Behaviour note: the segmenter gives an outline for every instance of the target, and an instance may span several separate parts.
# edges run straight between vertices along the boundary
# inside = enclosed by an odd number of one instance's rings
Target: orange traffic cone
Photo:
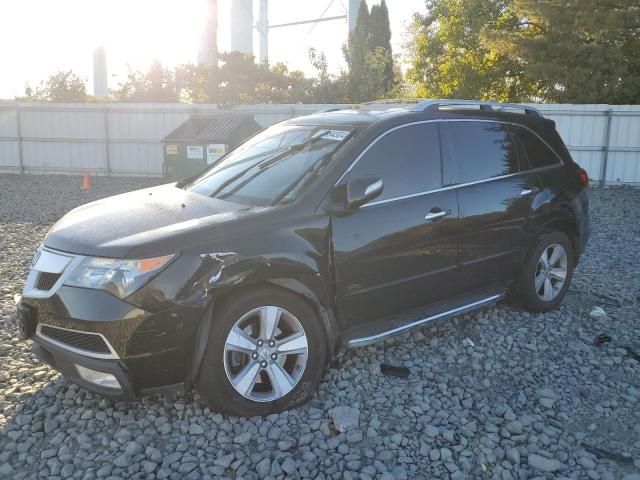
[[[83,175],[82,187],[80,187],[84,190],[89,190],[91,186],[91,182],[90,177],[88,171],[85,171],[84,176]]]

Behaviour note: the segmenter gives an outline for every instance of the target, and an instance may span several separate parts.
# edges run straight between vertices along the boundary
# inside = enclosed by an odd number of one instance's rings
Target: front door
[[[517,146],[506,124],[486,121],[446,122],[446,135],[451,152],[451,157],[457,167],[460,186],[457,190],[460,210],[460,225],[459,254],[461,286],[465,292],[493,285],[500,285],[514,279],[519,271],[521,261],[531,240],[532,230],[528,228],[536,208],[536,196],[540,189],[538,176],[524,165],[525,159],[519,158]]]
[[[447,298],[456,287],[456,268],[458,220],[457,194],[452,190],[439,191],[442,184],[439,126],[435,123],[422,123],[402,127],[391,131],[379,139],[359,160],[343,181],[380,177],[384,186],[382,195],[346,216],[334,216],[332,220],[333,242],[336,278],[336,297],[339,321],[348,327],[381,319]]]

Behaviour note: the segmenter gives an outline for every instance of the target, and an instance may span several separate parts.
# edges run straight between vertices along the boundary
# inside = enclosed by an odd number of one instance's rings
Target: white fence
[[[192,114],[207,113],[217,110],[215,105],[157,104],[58,104],[0,103],[0,172],[53,173],[76,173],[87,171],[101,175],[134,175],[157,176],[162,174],[163,153],[161,139]],[[575,160],[587,170],[592,180],[605,180],[607,184],[629,184],[640,185],[640,106],[578,105],[537,105],[547,118],[555,120],[559,131]],[[277,105],[240,105],[236,110],[253,113],[257,122],[265,126],[297,116],[340,106],[311,104]]]

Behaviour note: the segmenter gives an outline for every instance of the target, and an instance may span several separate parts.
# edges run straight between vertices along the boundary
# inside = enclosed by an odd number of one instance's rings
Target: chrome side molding
[[[371,344],[390,336],[410,329],[425,323],[444,317],[454,315],[463,311],[496,301],[501,298],[504,294],[497,294],[477,301],[421,319],[377,334],[360,338],[352,339],[347,342],[347,348],[362,346]]]

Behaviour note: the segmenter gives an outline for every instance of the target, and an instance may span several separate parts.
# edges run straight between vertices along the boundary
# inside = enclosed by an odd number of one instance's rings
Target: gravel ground
[[[359,478],[363,479],[444,478],[545,478],[640,479],[640,356],[640,333],[637,328],[640,300],[640,190],[621,188],[591,191],[592,240],[577,270],[569,294],[560,310],[537,316],[503,305],[428,326],[378,345],[342,353],[311,402],[294,410],[264,418],[229,418],[210,411],[194,392],[146,398],[135,404],[114,404],[75,387],[35,359],[29,350],[30,342],[19,341],[12,295],[21,291],[31,256],[52,223],[72,207],[93,199],[157,183],[148,179],[95,178],[90,192],[79,192],[79,177],[1,175],[0,180],[0,366],[0,477],[5,478]],[[408,379],[381,375],[380,363],[410,367]],[[612,340],[595,347],[594,338],[605,332]],[[598,305],[607,315],[589,314]]]

